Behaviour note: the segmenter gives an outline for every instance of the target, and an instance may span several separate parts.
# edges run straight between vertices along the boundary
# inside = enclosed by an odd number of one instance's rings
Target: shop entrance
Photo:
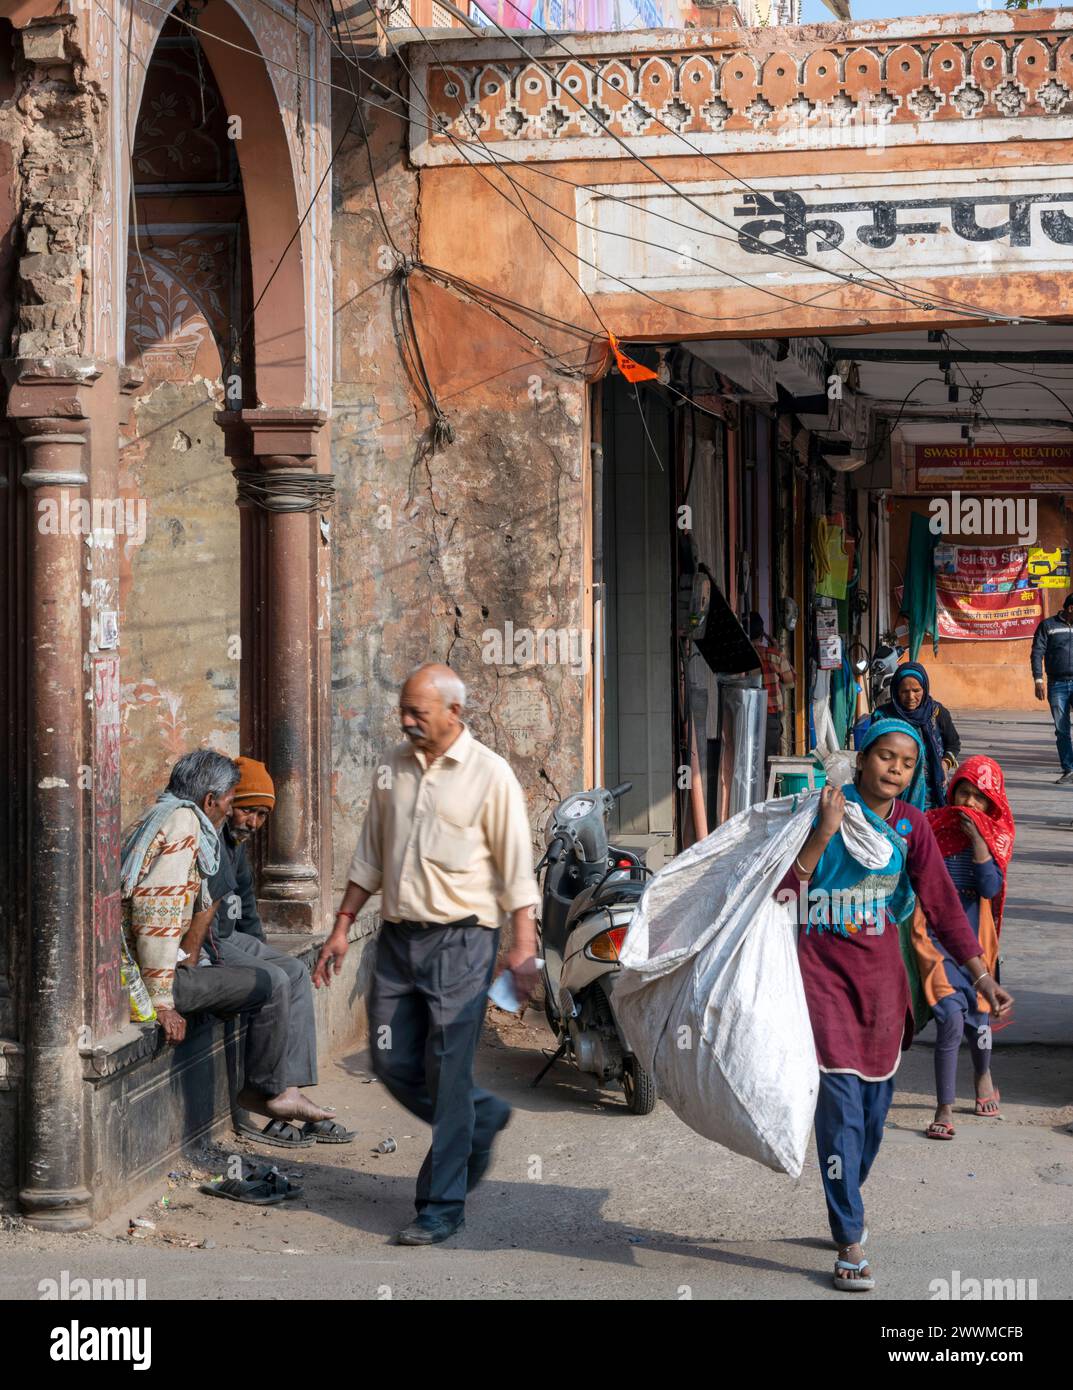
[[[633,346],[629,354],[657,376],[634,384],[615,372],[598,387],[593,566],[597,647],[594,734],[600,780],[635,784],[622,809],[618,836],[659,855],[673,853],[711,830],[737,808],[726,710],[731,692],[741,685],[765,688],[761,760],[853,748],[854,729],[884,700],[893,667],[911,658],[926,663],[935,699],[970,720],[988,711],[1039,711],[1029,663],[1033,633],[1071,591],[1069,506],[1073,498],[1073,329],[1042,323],[903,332]]]

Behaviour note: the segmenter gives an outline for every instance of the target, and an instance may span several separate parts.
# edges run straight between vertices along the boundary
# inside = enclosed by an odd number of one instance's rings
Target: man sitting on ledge
[[[261,1142],[290,1147],[304,1147],[312,1143],[350,1143],[356,1135],[322,1112],[301,1126],[290,1121],[304,1118],[301,1111],[288,1109],[296,1103],[306,1105],[297,1088],[317,1085],[317,1046],[312,984],[307,966],[296,957],[267,945],[257,906],[253,875],[245,847],[250,837],[264,826],[275,805],[274,783],[263,762],[239,756],[240,781],[234,789],[232,807],[220,830],[221,854],[220,868],[209,884],[211,896],[218,904],[212,933],[205,946],[214,966],[262,969],[272,977],[274,986],[290,1000],[284,1032],[285,1046],[278,1079],[285,1089],[271,1100],[247,1085],[236,1099],[239,1107],[270,1117],[268,1125],[260,1130],[246,1118],[236,1119],[236,1130]]]
[[[230,812],[241,771],[233,760],[211,749],[200,749],[182,756],[173,767],[167,788],[129,833],[123,846],[121,878],[124,933],[168,1042],[175,1045],[185,1038],[186,1016],[207,1011],[222,1016],[247,1014],[245,1085],[238,1102],[275,1119],[313,1121],[329,1120],[335,1112],[313,1105],[285,1078],[291,991],[288,976],[252,961],[243,965],[223,963],[213,925],[218,907],[209,883],[219,872],[222,854],[219,832]],[[299,1144],[316,1142],[312,1136]]]

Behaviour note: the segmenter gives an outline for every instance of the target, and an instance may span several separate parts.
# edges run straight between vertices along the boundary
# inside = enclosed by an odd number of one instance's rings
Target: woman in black
[[[892,677],[890,689],[891,700],[876,710],[874,718],[896,718],[910,723],[922,739],[925,751],[926,808],[946,805],[946,782],[958,765],[961,742],[949,711],[930,695],[929,679],[925,668],[916,661],[899,666]]]

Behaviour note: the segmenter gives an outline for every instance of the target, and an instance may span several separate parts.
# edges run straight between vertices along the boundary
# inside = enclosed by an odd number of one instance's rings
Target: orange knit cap
[[[261,807],[268,810],[273,810],[275,802],[274,785],[272,779],[263,763],[248,757],[241,756],[235,759],[241,774],[239,782],[235,790],[234,805],[244,808]]]

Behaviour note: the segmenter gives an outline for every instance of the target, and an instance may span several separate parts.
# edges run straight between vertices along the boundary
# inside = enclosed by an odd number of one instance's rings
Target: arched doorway
[[[325,475],[330,277],[324,260],[329,232],[323,178],[328,153],[325,104],[316,87],[322,40],[310,17],[289,7],[210,0],[203,5],[179,4],[157,29],[150,59],[130,92],[134,190],[125,332],[129,362],[139,362],[144,384],[136,388],[126,485],[156,480],[160,523],[131,567],[124,672],[124,814],[133,816],[162,769],[184,747],[207,743],[264,759],[277,782],[277,802],[261,864],[265,921],[284,930],[316,931],[329,905],[330,877],[326,782],[330,475]],[[184,602],[194,616],[183,643],[152,619],[154,586],[169,612]],[[283,23],[288,25],[290,64],[277,61]],[[234,468],[234,480],[224,472],[224,452]],[[210,413],[224,432],[213,436]]]

